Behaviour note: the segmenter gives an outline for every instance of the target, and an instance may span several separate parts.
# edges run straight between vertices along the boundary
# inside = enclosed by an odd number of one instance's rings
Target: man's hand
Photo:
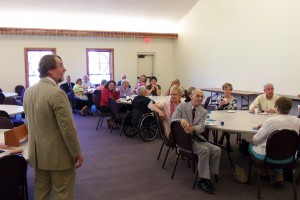
[[[80,155],[76,157],[75,158],[75,167],[78,168],[82,166],[83,162],[83,157],[84,156]]]
[[[192,134],[195,129],[190,123],[185,129],[185,132],[188,134]]]

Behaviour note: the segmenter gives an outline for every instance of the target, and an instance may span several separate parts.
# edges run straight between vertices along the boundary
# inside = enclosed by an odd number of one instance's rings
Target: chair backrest
[[[101,90],[94,90],[93,94],[96,94],[101,95]]]
[[[1,92],[0,93],[0,104],[4,104],[3,103],[5,99],[5,95]]]
[[[19,96],[23,95],[22,94],[23,89],[24,89],[26,88],[22,85],[18,85],[15,87],[15,91],[18,95]]]
[[[171,124],[171,130],[177,146],[182,150],[191,153],[193,153],[192,146],[192,141],[191,134],[187,134],[181,125],[180,121],[173,121]]]
[[[10,119],[5,117],[0,117],[0,129],[10,129],[14,128],[14,126]]]
[[[99,90],[96,91],[100,91],[95,93],[96,90],[95,89],[93,96],[93,102],[97,109],[98,108],[100,107],[101,93],[101,91]]]
[[[298,149],[299,143],[299,136],[297,132],[293,130],[283,129],[281,130],[277,130],[271,133],[268,137],[266,145],[266,156],[265,160],[268,158],[275,160],[283,160],[288,159],[295,156]]]
[[[4,156],[0,158],[0,199],[26,199],[27,194],[28,196],[27,189],[27,163],[23,156],[14,154],[9,154],[11,155]]]
[[[12,105],[18,105],[18,103],[15,97],[8,97],[7,99],[6,97],[3,103],[3,104]]]
[[[160,118],[158,113],[156,112],[154,112],[154,116],[157,124],[158,130],[160,134],[160,137],[163,141],[165,138],[165,129],[163,125],[162,120]]]
[[[209,95],[206,99],[205,104],[204,102],[203,108],[207,109],[211,98]]]
[[[157,124],[158,132],[159,130],[160,137],[164,142],[167,146],[172,147],[176,146],[175,145],[175,141],[173,135],[172,137],[172,133],[169,134],[169,138],[166,137],[165,133],[165,129],[162,119],[160,118],[158,113],[156,112],[154,112],[154,116]]]
[[[22,91],[20,101],[21,99],[22,104],[23,103],[24,95],[26,90],[25,87]]]
[[[119,114],[117,104],[115,100],[116,99],[110,98],[109,97],[108,102],[110,107],[113,115],[114,120],[118,121],[122,121],[122,119],[120,113]]]
[[[0,117],[10,118],[10,117],[6,111],[2,110],[0,110]]]

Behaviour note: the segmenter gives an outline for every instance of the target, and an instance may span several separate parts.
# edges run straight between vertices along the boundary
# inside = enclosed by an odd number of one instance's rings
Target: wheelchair
[[[151,141],[155,138],[158,131],[158,129],[154,114],[153,112],[146,113],[142,114],[142,116],[139,121],[138,120],[137,126],[133,125],[132,120],[132,111],[128,113],[127,113],[123,120],[122,125],[122,132],[128,137],[133,137],[138,134],[143,141],[147,142]]]

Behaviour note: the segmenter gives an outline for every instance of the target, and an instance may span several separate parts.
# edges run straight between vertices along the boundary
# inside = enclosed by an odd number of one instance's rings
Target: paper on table
[[[206,122],[206,125],[213,126],[218,125],[216,123],[212,122]]]
[[[209,122],[213,122],[217,120],[213,119],[208,119],[205,121]]]
[[[270,115],[272,113],[265,112],[263,112],[259,114],[263,115]]]
[[[237,111],[233,110],[227,110],[228,113],[235,113]]]

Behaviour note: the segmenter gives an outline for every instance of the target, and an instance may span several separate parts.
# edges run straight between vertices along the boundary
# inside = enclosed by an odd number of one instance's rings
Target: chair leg
[[[101,119],[100,127],[102,127],[103,119],[104,121],[104,116],[102,116]]]
[[[196,174],[193,185],[192,189],[195,189],[195,187],[198,177],[198,169],[196,169]]]
[[[295,169],[292,170],[293,174],[293,186],[294,200],[297,200],[297,196],[296,183]]]
[[[241,140],[241,133],[237,133],[236,138],[236,144],[239,144]]]
[[[157,159],[158,161],[160,158],[160,157],[164,144],[164,142],[162,142],[161,146]]]
[[[100,115],[97,125],[96,130],[98,130],[99,124],[101,120],[102,117]],[[102,119],[102,121],[103,121],[103,120]],[[101,122],[101,124],[102,124],[102,123]]]
[[[171,178],[172,180],[174,177],[175,173],[178,162],[179,158],[179,156],[178,154],[176,161],[173,171]]]
[[[164,169],[167,158],[170,150],[170,147],[169,147],[166,153],[162,167],[162,169]]]
[[[113,118],[111,122],[113,122],[111,124],[110,131],[112,134],[113,127],[115,126],[115,122]]]
[[[260,199],[261,199],[261,190],[260,175],[260,170],[261,169],[257,168],[257,198]]]

